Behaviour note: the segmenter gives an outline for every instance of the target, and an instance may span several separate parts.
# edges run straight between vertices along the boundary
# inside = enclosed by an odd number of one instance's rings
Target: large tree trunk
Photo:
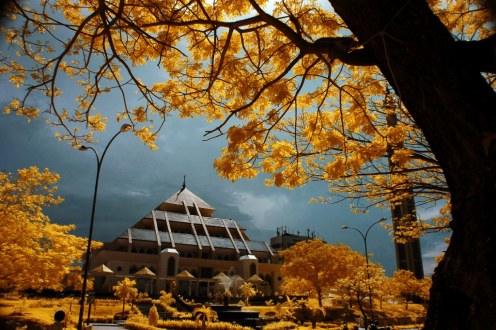
[[[334,8],[358,39],[376,59],[379,67],[416,121],[428,140],[445,173],[453,204],[452,238],[444,259],[435,271],[426,324],[426,329],[496,329],[496,227],[495,205],[496,197],[496,95],[477,70],[475,65],[467,60],[466,54],[462,55],[456,42],[423,0],[416,0],[329,0]]]

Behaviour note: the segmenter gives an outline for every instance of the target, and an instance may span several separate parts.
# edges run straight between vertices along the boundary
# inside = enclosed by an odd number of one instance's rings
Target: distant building
[[[230,274],[230,281],[241,278],[245,281],[255,280],[258,288],[268,294],[279,291],[281,282],[277,253],[266,242],[251,240],[247,235],[245,229],[240,227],[235,220],[213,217],[214,208],[186,188],[184,183],[183,188],[153,210],[111,242],[105,243],[101,249],[92,253],[90,267],[90,274],[94,279],[94,292],[112,292],[112,286],[125,277],[136,278],[139,292],[146,292],[152,295],[158,295],[161,289],[170,291],[171,287],[175,287],[176,292],[187,297],[211,296],[219,282],[218,278]]]
[[[292,233],[289,233],[286,226],[278,227],[276,232],[276,236],[270,239],[270,245],[271,249],[275,251],[279,251],[287,249],[299,242],[304,241],[315,239],[317,238],[315,232],[309,230],[311,229],[307,229],[307,235],[301,235],[298,231],[296,234]],[[321,238],[318,238],[323,241],[325,241]]]

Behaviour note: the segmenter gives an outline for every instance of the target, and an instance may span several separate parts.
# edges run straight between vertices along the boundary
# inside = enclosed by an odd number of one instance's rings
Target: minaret
[[[186,188],[186,173],[183,178],[183,181],[182,188],[178,191],[177,196],[179,196],[181,192],[183,192]]]
[[[421,255],[421,251],[419,238],[410,238],[404,243],[395,242],[395,248],[397,265],[397,269],[409,270],[415,274],[416,278],[420,279],[424,277],[423,267]],[[417,221],[414,198],[413,195],[413,189],[405,175],[404,187],[396,194],[405,196],[398,200],[391,201],[391,208],[393,228],[396,236],[396,231],[399,226],[412,222]],[[388,88],[387,90],[384,105],[387,111],[387,124],[390,128],[396,126],[398,120],[395,111],[395,105]],[[394,149],[402,147],[402,145],[392,145],[388,143],[387,150],[387,155],[389,163],[389,168],[392,173],[396,172],[401,173],[402,169],[399,165],[392,160]],[[408,188],[408,193],[404,193]]]

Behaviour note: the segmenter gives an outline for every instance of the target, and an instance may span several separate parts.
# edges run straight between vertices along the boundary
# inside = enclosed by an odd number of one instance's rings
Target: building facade
[[[90,265],[90,274],[94,279],[94,292],[112,292],[112,286],[125,277],[136,278],[138,290],[156,296],[161,290],[172,291],[187,297],[195,297],[210,296],[229,285],[233,285],[240,281],[253,281],[257,288],[266,294],[272,294],[279,291],[281,279],[277,253],[265,242],[252,240],[247,236],[246,231],[233,220],[214,217],[214,208],[190,191],[183,185],[182,189],[161,204],[111,242],[105,243],[102,248],[92,253]]]

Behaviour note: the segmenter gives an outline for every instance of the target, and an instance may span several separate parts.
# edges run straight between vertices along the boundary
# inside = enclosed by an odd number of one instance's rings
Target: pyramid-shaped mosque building
[[[183,184],[183,188],[170,197],[111,242],[104,244],[102,248],[94,252],[91,257],[90,274],[94,279],[94,292],[111,292],[112,286],[125,277],[136,278],[138,290],[155,296],[162,290],[170,291],[172,287],[176,293],[188,297],[211,296],[218,281],[218,274],[230,274],[246,281],[257,277],[257,287],[267,295],[278,291],[280,287],[280,265],[277,253],[266,242],[251,240],[244,229],[234,220],[214,217],[215,209],[202,199],[193,193]]]

